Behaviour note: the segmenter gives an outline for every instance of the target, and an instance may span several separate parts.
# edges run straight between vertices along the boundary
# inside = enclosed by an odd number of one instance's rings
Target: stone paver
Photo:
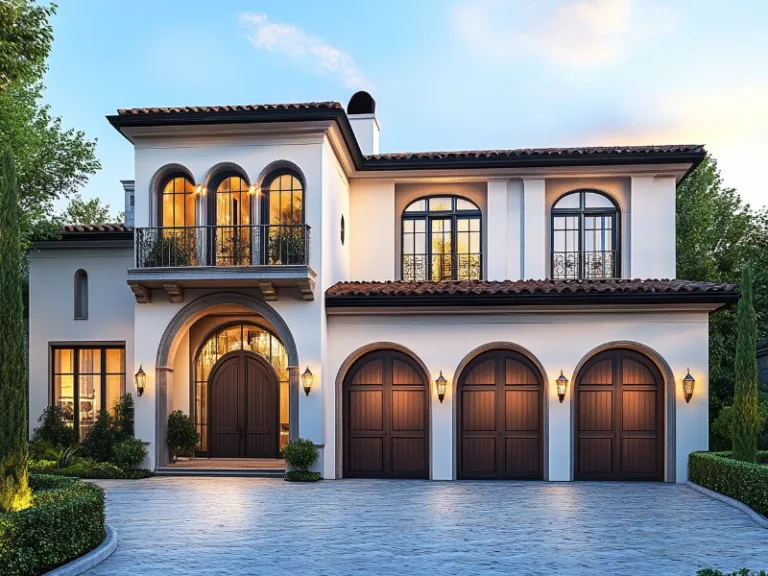
[[[768,532],[737,510],[683,486],[660,484],[382,481],[361,480],[326,481],[315,484],[291,484],[278,480],[243,478],[154,478],[141,481],[106,481],[108,521],[119,530],[119,547],[107,561],[91,570],[90,575],[257,574],[261,576],[301,574],[380,574],[397,576],[462,574],[613,575],[694,575],[698,567],[714,567],[723,570],[768,568]]]

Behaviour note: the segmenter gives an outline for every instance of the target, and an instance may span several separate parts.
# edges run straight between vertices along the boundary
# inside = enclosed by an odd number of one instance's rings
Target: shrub
[[[114,426],[119,441],[127,440],[134,437],[134,422],[135,418],[134,413],[134,404],[131,393],[127,393],[120,398],[114,405]]]
[[[112,462],[114,455],[114,447],[117,441],[117,433],[113,425],[113,419],[110,413],[105,410],[100,411],[97,419],[83,441],[83,445],[88,455],[102,462]]]
[[[111,463],[97,462],[87,459],[81,459],[80,461],[66,468],[57,468],[54,462],[50,461],[34,461],[30,463],[30,469],[32,473],[39,474],[53,474],[51,475],[88,479],[140,479],[152,476],[151,472],[145,469],[135,470],[123,470]]]
[[[168,420],[167,443],[172,460],[177,456],[193,456],[199,437],[194,425],[194,422],[180,410],[176,410],[170,414]]]
[[[186,240],[180,237],[169,236],[157,239],[152,245],[148,252],[143,264],[144,267],[152,268],[157,267],[174,267],[187,266],[191,265],[194,260],[194,238]]]
[[[711,432],[718,438],[723,438],[726,443],[718,442],[718,446],[725,446],[724,451],[732,446],[732,436],[734,409],[731,405],[723,407],[718,415],[712,423],[711,428]],[[758,404],[758,449],[763,450],[768,450],[768,401],[764,400]],[[713,446],[709,445],[712,451]]]
[[[296,470],[286,471],[284,478],[285,481],[294,482],[314,482],[318,481],[322,479],[322,474],[318,472],[302,471]]]
[[[0,510],[7,512],[15,512],[30,507],[32,500],[32,494],[29,484],[28,454],[24,453],[11,453],[3,458],[0,462]]]
[[[118,443],[114,446],[114,463],[123,470],[130,470],[137,467],[145,458],[147,451],[142,441],[138,439],[131,438]]]
[[[83,555],[100,544],[105,536],[104,492],[100,487],[73,479],[42,475],[31,475],[30,482],[34,490],[34,506],[23,511],[0,515],[0,573],[9,576],[40,574]]]
[[[718,453],[696,452],[689,455],[689,480],[699,485],[740,501],[762,514],[768,514],[768,466],[764,465],[734,460],[729,453]],[[768,456],[768,452],[759,453],[760,461]]]
[[[51,460],[30,460],[29,465],[30,473],[37,474],[49,474],[58,467],[57,466],[56,462]]]
[[[80,459],[79,454],[82,448],[78,445],[58,448],[52,446],[47,449],[46,454],[48,458],[54,462],[57,468],[64,468],[73,465]]]
[[[318,451],[311,440],[307,439],[298,439],[284,446],[283,453],[286,462],[296,471],[303,472],[307,472],[312,465],[316,463],[319,457]]]
[[[77,431],[67,422],[72,422],[72,413],[71,408],[67,408],[57,405],[53,405],[46,408],[38,420],[40,426],[34,430],[32,439],[34,443],[41,442],[45,442],[55,446],[69,446],[77,443]]]
[[[735,378],[733,407],[734,411],[732,429],[732,448],[734,457],[741,461],[754,463],[756,461],[758,426],[758,372],[756,354],[757,319],[753,304],[752,291],[752,270],[747,266],[742,270],[741,293],[737,311],[738,331],[735,360]]]

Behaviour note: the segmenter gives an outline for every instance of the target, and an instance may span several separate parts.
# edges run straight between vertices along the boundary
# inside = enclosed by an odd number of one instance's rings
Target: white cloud
[[[639,41],[670,32],[676,27],[677,15],[671,8],[658,5],[651,0],[643,0],[642,5],[635,0],[561,0],[528,4],[504,2],[500,0],[463,1],[452,9],[453,26],[458,36],[468,47],[484,55],[499,58],[540,58],[564,67],[583,68],[623,62],[631,45]]]
[[[269,22],[266,14],[245,13],[240,15],[240,20],[249,30],[248,39],[258,49],[281,54],[308,65],[318,74],[331,74],[339,76],[345,87],[353,89],[369,89],[372,85],[356,65],[351,55],[335,47],[323,39],[309,34],[292,24],[282,24]]]

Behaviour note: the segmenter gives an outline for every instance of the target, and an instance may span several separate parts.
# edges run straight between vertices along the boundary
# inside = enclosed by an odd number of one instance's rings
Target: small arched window
[[[450,280],[470,280],[482,278],[481,219],[481,210],[469,200],[455,196],[435,196],[415,200],[406,207],[402,216],[402,280],[416,282]]]
[[[88,280],[87,271],[80,269],[75,273],[74,280],[74,316],[75,320],[87,320],[88,316]]]
[[[551,223],[552,237],[551,270],[553,279],[590,279],[613,278],[620,276],[620,266],[618,246],[618,207],[608,196],[597,192],[585,190],[566,193],[552,207]]]
[[[173,176],[168,179],[162,188],[160,210],[160,220],[164,228],[190,227],[195,225],[195,201],[194,186],[191,180],[184,176]]]

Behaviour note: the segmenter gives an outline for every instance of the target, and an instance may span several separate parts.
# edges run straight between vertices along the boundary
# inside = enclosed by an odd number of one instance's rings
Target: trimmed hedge
[[[320,472],[315,472],[299,470],[293,470],[285,472],[284,481],[295,482],[315,482],[320,481],[322,477]]]
[[[73,479],[46,475],[31,475],[30,482],[33,489],[33,507],[19,512],[0,514],[0,573],[9,576],[24,576],[41,574],[83,555],[98,546],[105,538],[105,521],[104,492],[99,486]]]
[[[88,479],[144,479],[152,476],[152,474],[148,469],[127,470],[123,470],[111,463],[82,461],[65,468],[56,468],[56,462],[45,460],[40,461],[35,461],[30,464],[30,470],[32,473],[45,474],[75,478]]]
[[[740,501],[746,504],[763,515],[768,515],[768,466],[763,464],[754,464],[733,460],[730,452],[694,452],[689,455],[689,463],[688,472],[689,480],[699,485]],[[760,452],[758,456],[758,462],[765,462],[768,457],[768,452]]]

